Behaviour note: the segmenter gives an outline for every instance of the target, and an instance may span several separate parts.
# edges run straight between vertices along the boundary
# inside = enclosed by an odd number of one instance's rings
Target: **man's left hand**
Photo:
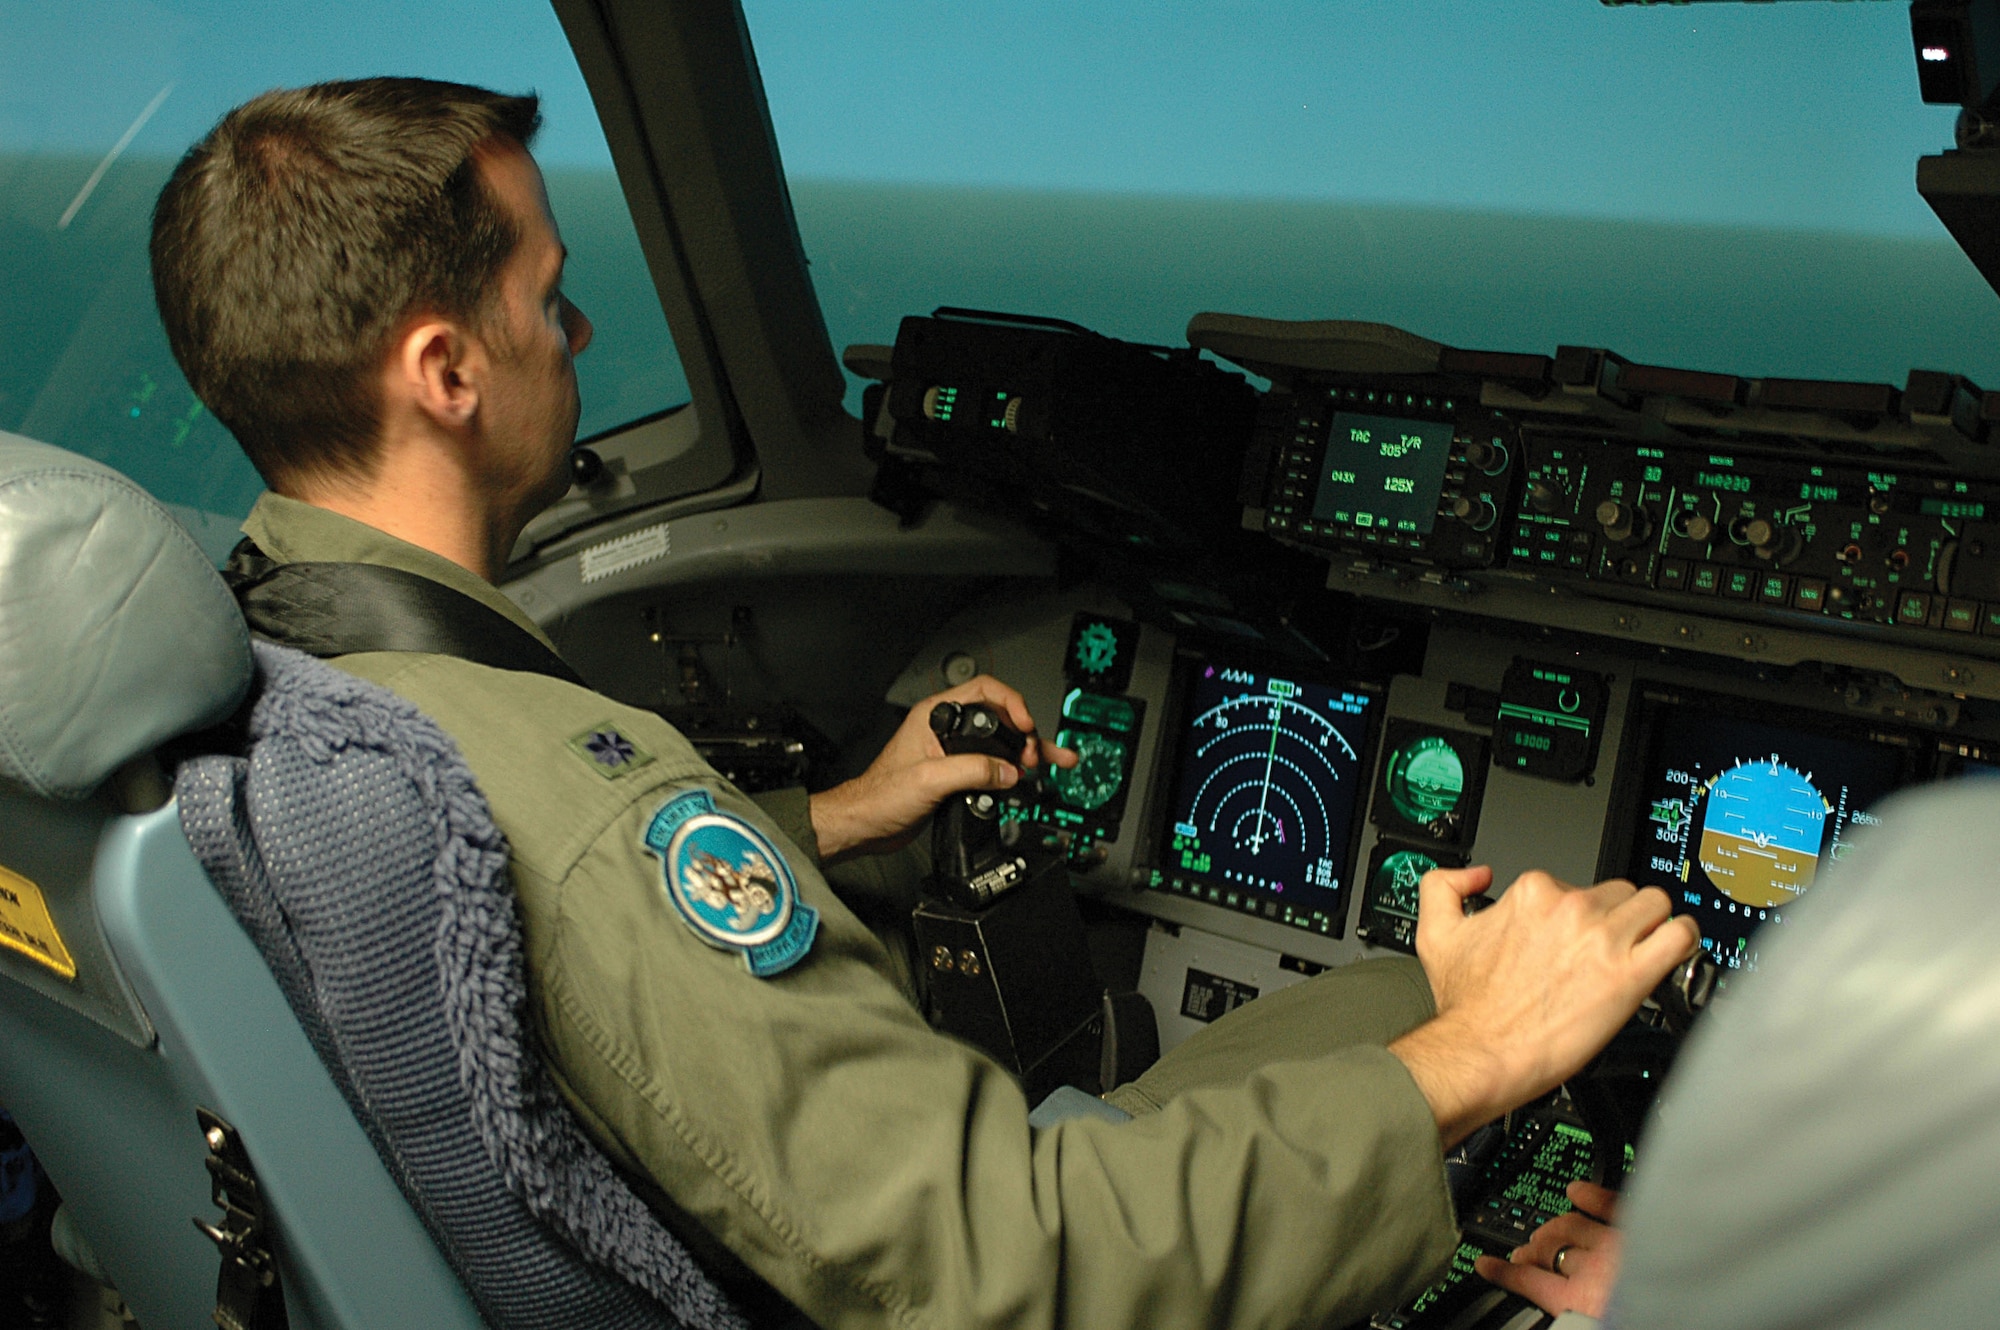
[[[1505,1261],[1484,1254],[1475,1260],[1476,1272],[1490,1282],[1531,1300],[1551,1314],[1575,1311],[1602,1318],[1619,1271],[1623,1238],[1613,1224],[1618,1193],[1582,1180],[1568,1185],[1567,1194],[1575,1209],[1544,1224]]]
[[[1021,770],[1046,760],[1065,768],[1076,765],[1077,755],[1037,736],[1034,722],[1019,692],[985,675],[917,703],[872,765],[857,778],[811,797],[810,812],[822,859],[829,862],[856,854],[886,852],[906,843],[939,803],[951,795],[972,790],[1010,788],[1021,780]],[[1016,763],[981,754],[947,755],[929,725],[930,713],[939,702],[984,703],[997,709],[1027,740]]]

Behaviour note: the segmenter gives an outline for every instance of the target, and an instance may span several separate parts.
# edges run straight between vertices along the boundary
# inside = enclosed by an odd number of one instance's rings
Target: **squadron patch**
[[[571,738],[568,743],[569,748],[597,773],[608,779],[614,779],[651,763],[654,757],[608,721]]]
[[[788,864],[769,839],[742,818],[717,810],[708,792],[696,789],[676,796],[654,815],[643,837],[646,847],[662,860],[665,895],[693,932],[711,947],[740,952],[752,974],[763,979],[796,965],[808,953],[817,932],[818,912],[802,900]]]

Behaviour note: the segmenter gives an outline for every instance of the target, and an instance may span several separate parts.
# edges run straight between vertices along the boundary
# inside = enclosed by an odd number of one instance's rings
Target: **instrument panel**
[[[1615,875],[1666,889],[1726,972],[1755,965],[1759,930],[1773,927],[1898,788],[1983,771],[2000,738],[2000,512],[2000,460],[1985,455],[2000,399],[1955,376],[1914,372],[1905,387],[1739,378],[1631,364],[1609,351],[1566,347],[1547,357],[1457,351],[1375,325],[1293,325],[1199,315],[1189,340],[1268,378],[1243,446],[1242,527],[1325,561],[1327,595],[1363,612],[1399,616],[1426,640],[1421,660],[1384,673],[1335,667],[1226,612],[1176,612],[1102,584],[968,616],[938,634],[891,696],[913,702],[943,682],[926,662],[969,654],[1023,690],[1085,759],[1019,813],[1067,846],[1080,890],[1157,920],[1147,971],[1168,1044],[1247,997],[1376,950],[1413,949],[1417,882],[1430,867],[1490,863],[1499,888],[1531,867],[1580,883]]]

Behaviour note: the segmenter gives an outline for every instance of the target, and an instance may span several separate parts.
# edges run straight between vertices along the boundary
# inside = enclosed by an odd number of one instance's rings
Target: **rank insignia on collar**
[[[651,763],[653,756],[615,726],[606,721],[571,738],[568,747],[600,775],[608,779],[614,779]]]
[[[643,837],[644,845],[662,861],[665,895],[690,929],[709,946],[741,953],[751,974],[764,979],[792,967],[806,956],[816,935],[819,913],[802,899],[786,859],[766,836],[742,818],[717,810],[707,790],[693,790],[677,795],[655,813]]]

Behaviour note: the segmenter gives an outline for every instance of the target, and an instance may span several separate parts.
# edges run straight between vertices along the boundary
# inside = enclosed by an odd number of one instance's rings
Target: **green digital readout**
[[[1451,423],[1340,413],[1333,415],[1313,517],[1367,530],[1416,535],[1428,534],[1434,526],[1454,434]]]
[[[1752,487],[1751,477],[1744,474],[1716,472],[1698,472],[1695,477],[1696,486],[1728,492],[1747,493]]]
[[[1921,501],[1920,510],[1923,515],[1940,517],[1948,519],[1965,519],[1979,521],[1985,520],[1987,506],[1984,502],[1962,499],[1927,498]]]

